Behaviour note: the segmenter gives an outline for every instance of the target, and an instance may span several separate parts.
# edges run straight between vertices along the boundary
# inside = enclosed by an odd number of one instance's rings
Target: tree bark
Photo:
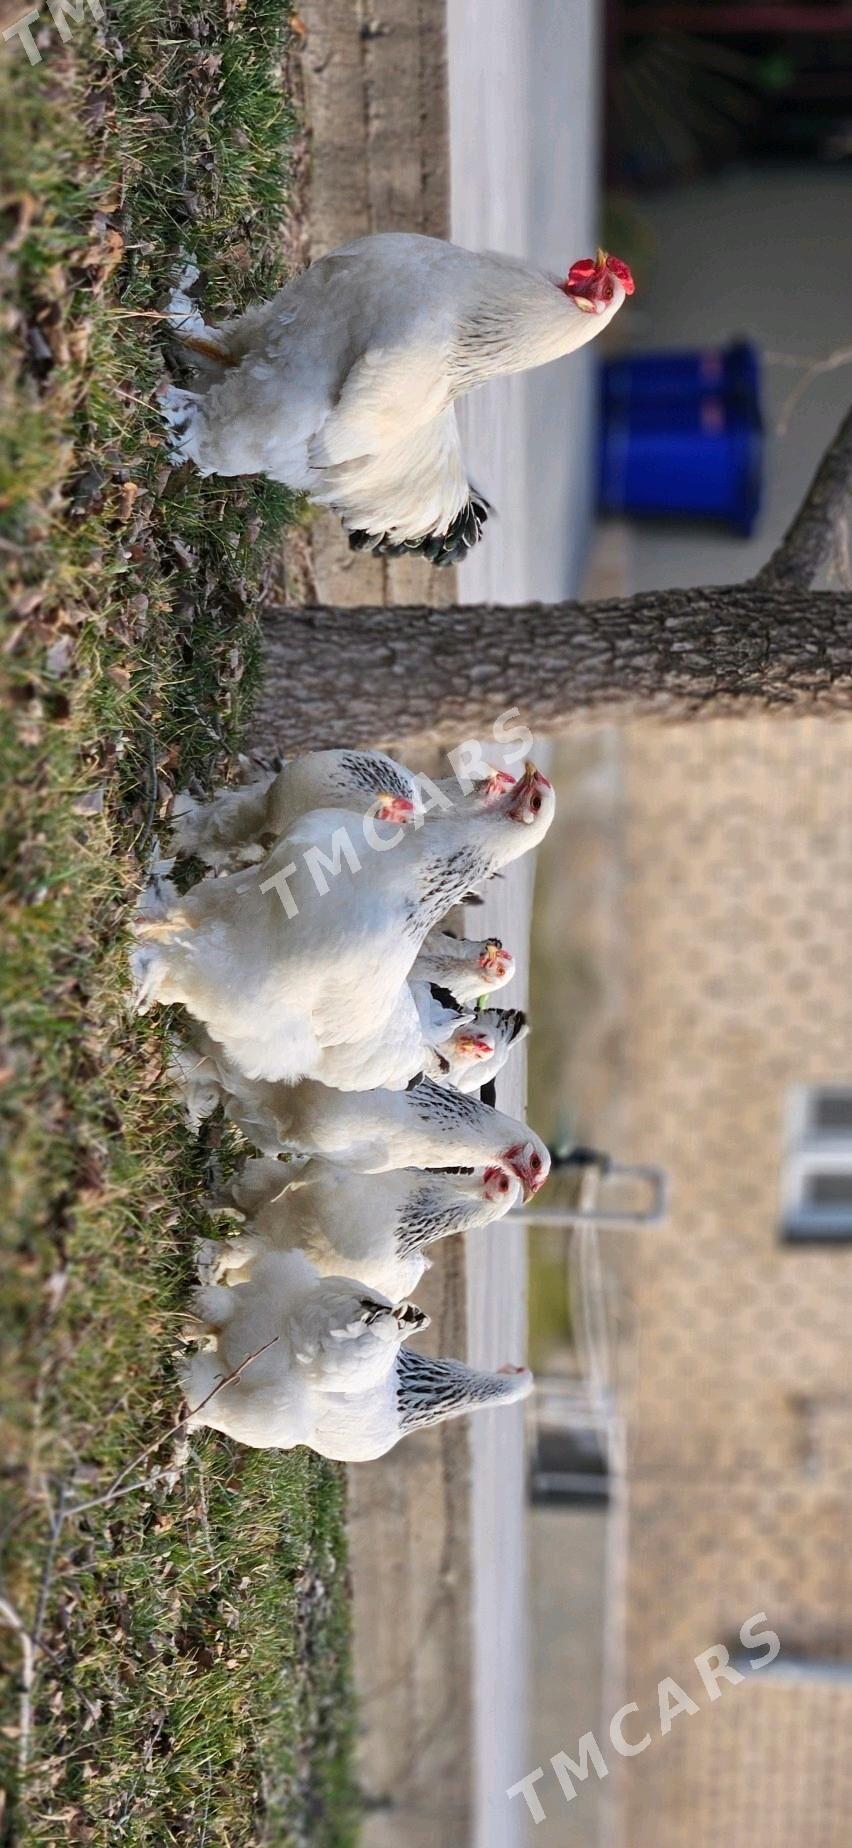
[[[778,547],[755,581],[764,586],[812,586],[825,574],[846,585],[850,584],[850,569],[847,501],[852,483],[852,413],[850,409],[820,464],[803,503]]]
[[[579,718],[690,717],[755,714],[827,714],[852,711],[852,598],[846,589],[814,589],[818,579],[849,586],[848,499],[852,477],[852,412],[825,454],[800,510],[775,553],[755,579],[731,587],[671,590],[606,601],[511,608],[390,608],[281,610],[270,614],[265,623],[265,667],[254,742],[272,752],[384,743],[427,737],[440,744],[487,736],[496,720],[512,707],[532,732],[556,733]]]
[[[428,736],[441,744],[487,733],[503,712],[516,707],[532,732],[557,733],[579,718],[692,717],[753,713],[827,713],[852,710],[852,598],[840,593],[772,590],[750,583],[728,588],[644,594],[621,600],[515,608],[280,610],[267,620],[264,683],[255,727],[257,743],[286,752]]]

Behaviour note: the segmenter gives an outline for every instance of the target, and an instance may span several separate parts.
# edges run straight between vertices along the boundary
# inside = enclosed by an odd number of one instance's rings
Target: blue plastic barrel
[[[736,342],[727,348],[698,352],[646,353],[606,363],[602,369],[599,503],[602,511],[647,516],[719,520],[747,536],[752,530],[760,505],[762,477],[762,436],[759,355],[749,342]]]
[[[758,350],[748,341],[736,341],[723,348],[710,347],[694,351],[684,350],[640,353],[607,362],[603,368],[603,388],[607,404],[657,403],[700,397],[707,394],[720,395],[728,401],[746,401],[756,409],[759,405],[760,385],[760,366]]]

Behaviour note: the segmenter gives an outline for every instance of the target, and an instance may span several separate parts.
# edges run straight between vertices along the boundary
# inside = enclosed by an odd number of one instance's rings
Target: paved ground
[[[600,1737],[602,1701],[602,1651],[599,1625],[604,1593],[607,1512],[597,1507],[539,1507],[530,1510],[531,1575],[538,1590],[531,1611],[531,1637],[535,1668],[532,1683],[536,1697],[531,1713],[529,1753],[526,1772],[543,1765],[546,1774],[539,1787],[546,1814],[543,1823],[527,1822],[528,1840],[539,1848],[599,1848],[600,1790],[593,1771],[587,1783],[579,1784],[570,1805],[565,1801],[547,1762],[560,1749],[576,1759],[579,1739],[590,1730]]]
[[[350,1470],[349,1505],[360,1776],[365,1801],[361,1848],[430,1848],[443,1843],[459,1848],[471,1839],[473,1790],[470,1461],[467,1425],[461,1419],[430,1431],[378,1462]],[[359,234],[398,227],[449,235],[449,192],[443,35],[445,0],[378,0],[365,24],[362,0],[303,0],[299,9],[306,31],[300,63],[308,138],[304,193],[304,258],[312,258]],[[350,552],[335,518],[321,515],[312,522],[300,564],[305,600],[340,605],[453,601],[455,572],[436,572],[414,561],[380,561]],[[426,1339],[438,1353],[464,1354],[466,1333],[464,1252],[459,1241],[446,1241],[417,1294],[434,1321]]]
[[[585,0],[452,0],[449,6],[450,158],[452,236],[473,248],[496,248],[527,257],[564,275],[574,258],[593,249],[597,232],[596,7]],[[519,377],[498,381],[465,400],[461,413],[472,477],[494,500],[500,517],[487,542],[459,575],[462,599],[502,603],[562,596],[576,590],[581,570],[591,499],[588,432],[592,373],[590,355],[585,353]]]
[[[565,273],[571,261],[595,246],[594,7],[571,0],[452,0],[449,10],[450,158],[453,237],[468,246],[509,250]],[[566,596],[577,589],[586,536],[589,498],[588,435],[591,371],[586,354],[482,389],[460,407],[471,474],[500,511],[486,542],[458,574],[460,601],[501,603]],[[506,1788],[529,1769],[526,1517],[523,1408],[519,1406],[471,1420],[476,1803],[474,1838],[479,1848],[511,1848],[524,1839],[525,1819]],[[501,1227],[500,1236],[470,1235],[467,1242],[469,1355],[484,1366],[523,1359],[526,1329],[526,1249],[522,1227]],[[482,919],[523,957],[524,972],[506,993],[507,1003],[524,1003],[534,867],[527,861],[494,887]],[[497,1102],[511,1112],[525,1113],[526,1072],[518,1058],[501,1078]]]

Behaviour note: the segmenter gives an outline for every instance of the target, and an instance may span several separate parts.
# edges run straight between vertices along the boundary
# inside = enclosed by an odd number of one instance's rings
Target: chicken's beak
[[[599,315],[605,312],[609,304],[594,293],[586,294],[581,292],[576,294],[572,291],[570,297],[573,301],[576,308],[582,313],[588,315]],[[608,254],[599,246],[596,252],[595,263],[597,271],[603,274],[608,263]]]
[[[520,776],[515,780],[509,793],[513,798],[529,788],[537,775],[536,767],[531,760],[527,760]]]
[[[505,954],[502,944],[499,940],[494,939],[488,941],[485,948],[480,957],[480,966],[486,970],[494,967]]]
[[[525,802],[528,795],[539,775],[535,766],[531,761],[527,761],[522,774],[515,783],[507,798],[505,812],[511,819],[517,819],[523,816]]]
[[[410,1302],[405,1302],[397,1306],[395,1317],[398,1327],[409,1333],[419,1332],[431,1326],[431,1317],[417,1305]]]

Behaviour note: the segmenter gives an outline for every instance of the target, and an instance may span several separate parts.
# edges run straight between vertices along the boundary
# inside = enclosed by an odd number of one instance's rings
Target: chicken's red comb
[[[635,283],[629,266],[622,260],[601,252],[598,259],[589,258],[578,260],[572,265],[567,278],[567,286],[569,290],[580,287],[608,268],[621,284],[626,295],[632,295],[635,291]]]
[[[599,268],[594,259],[588,258],[575,261],[569,271],[567,282],[569,288],[575,287],[589,280],[597,273]]]
[[[621,283],[626,295],[631,296],[635,291],[635,282],[629,266],[622,260],[615,257],[608,257],[606,265]]]

